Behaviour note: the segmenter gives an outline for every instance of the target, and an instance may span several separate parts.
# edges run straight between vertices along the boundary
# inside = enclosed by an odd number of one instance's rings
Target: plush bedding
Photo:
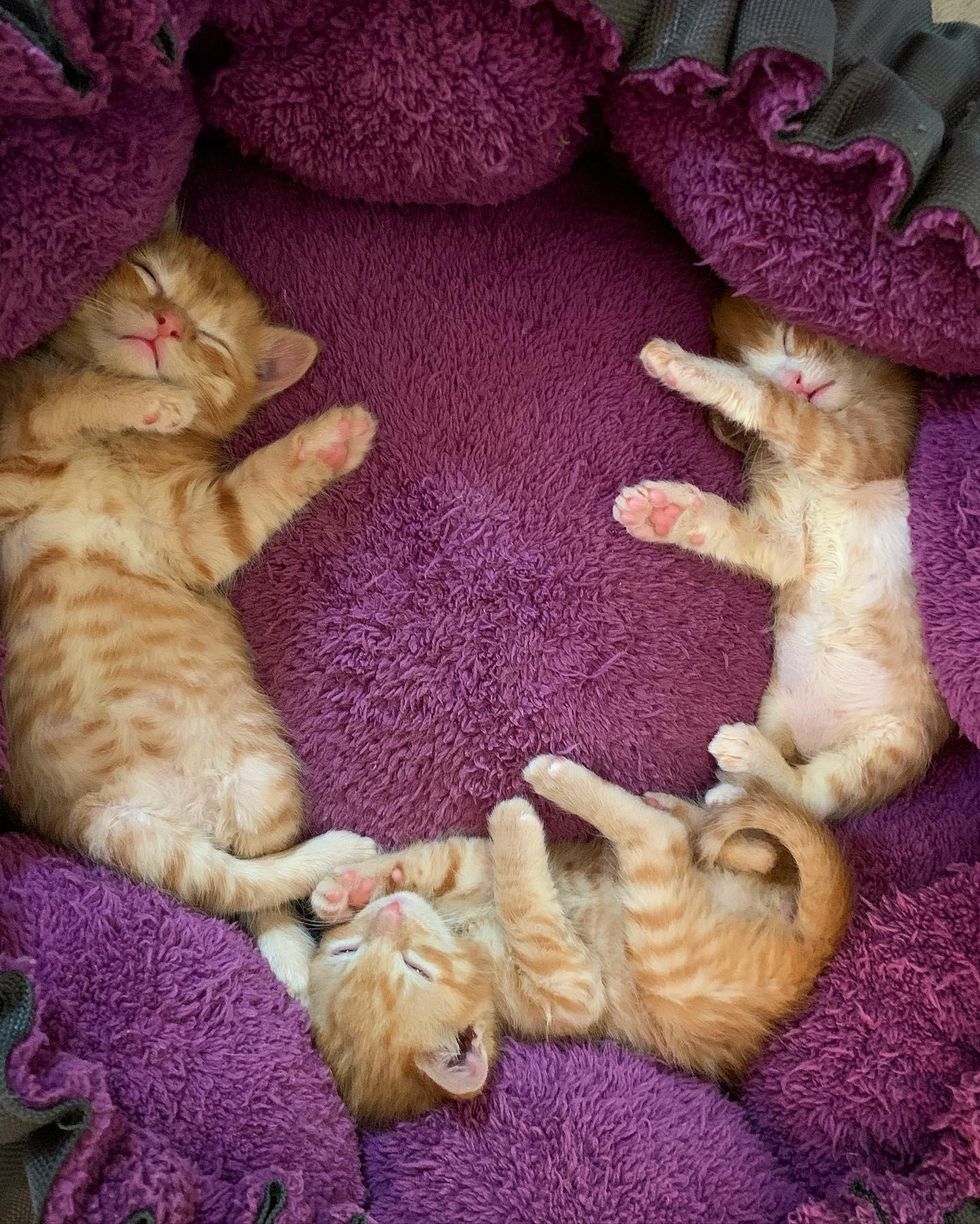
[[[520,766],[537,750],[563,751],[625,784],[694,792],[712,778],[706,745],[719,722],[751,717],[770,668],[768,592],[687,556],[637,545],[610,518],[616,489],[636,477],[676,476],[737,497],[739,457],[716,442],[700,411],[642,375],[635,353],[654,332],[704,350],[717,273],[799,319],[930,370],[910,487],[916,570],[930,659],[962,731],[914,792],[839,829],[862,898],[853,930],[803,1018],[786,1027],[737,1099],[612,1046],[509,1044],[486,1098],[382,1133],[357,1135],[310,1044],[306,1024],[240,931],[16,833],[0,836],[0,1179],[27,1164],[17,1192],[49,1221],[328,1222],[664,1221],[965,1223],[980,1188],[980,930],[980,701],[976,679],[980,366],[971,93],[957,72],[968,31],[905,38],[863,4],[797,6],[424,0],[291,6],[142,0],[131,6],[0,7],[0,353],[14,354],[55,325],[128,245],[153,227],[188,167],[183,223],[243,266],[281,321],[310,330],[324,345],[310,376],[259,413],[229,449],[238,457],[330,403],[364,400],[380,418],[379,446],[361,471],[278,536],[232,588],[263,681],[282,711],[305,768],[312,829],[347,826],[391,843],[452,830],[481,832],[493,801],[519,788]],[[573,819],[546,812],[553,836],[585,835]],[[193,148],[200,123],[224,130]]]

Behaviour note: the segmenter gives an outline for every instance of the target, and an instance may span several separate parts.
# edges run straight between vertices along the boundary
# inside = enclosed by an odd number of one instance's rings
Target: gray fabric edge
[[[800,129],[779,136],[786,145],[803,144],[834,154],[862,140],[884,141],[901,152],[909,171],[908,189],[891,223],[900,230],[921,209],[947,209],[962,215],[980,233],[980,28],[964,22],[933,23],[928,0],[738,0],[592,0],[619,30],[625,43],[625,73],[654,72],[682,59],[696,60],[727,76],[747,54],[766,48],[807,58],[822,71],[828,83],[812,107],[798,118]]]
[[[92,1106],[83,1098],[71,1098],[49,1108],[36,1109],[24,1102],[7,1079],[10,1054],[28,1035],[34,1025],[35,1009],[32,984],[22,972],[8,971],[0,974],[0,1186],[4,1190],[0,1202],[0,1224],[36,1224],[40,1221],[50,1188],[90,1121]]]

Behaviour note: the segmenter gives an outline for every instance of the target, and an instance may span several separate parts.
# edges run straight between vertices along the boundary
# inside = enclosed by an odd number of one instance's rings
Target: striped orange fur
[[[299,772],[276,713],[254,679],[251,658],[232,607],[218,588],[316,493],[360,464],[372,442],[375,421],[360,407],[330,409],[226,471],[219,446],[261,402],[303,376],[317,352],[311,337],[270,324],[259,298],[227,259],[191,238],[168,231],[131,253],[43,347],[0,369],[0,576],[7,655],[4,696],[10,739],[10,793],[27,826],[215,913],[263,911],[253,924],[272,960],[276,939],[297,943],[278,907],[304,894],[337,860],[370,844],[337,832],[296,846],[305,820]],[[306,967],[290,983],[301,992]]]
[[[723,725],[710,744],[723,788],[760,778],[792,802],[821,817],[835,817],[877,806],[918,780],[953,727],[925,657],[912,573],[905,477],[916,430],[915,389],[909,372],[802,328],[790,327],[745,298],[724,297],[715,310],[716,358],[700,357],[663,340],[651,340],[640,356],[649,374],[709,409],[717,436],[747,454],[748,501],[738,507],[688,484],[651,480],[621,491],[613,515],[636,539],[673,544],[761,578],[775,588],[774,669],[754,724]],[[709,792],[710,801],[729,790]]]
[[[525,1038],[610,1037],[706,1077],[728,1081],[741,1077],[777,1023],[801,1007],[844,932],[850,913],[851,885],[835,842],[824,826],[761,786],[708,814],[670,795],[635,797],[566,759],[539,756],[524,774],[535,792],[591,823],[606,841],[547,846],[540,822],[527,802],[518,798],[499,804],[490,817],[490,839],[453,838],[367,859],[322,882],[312,897],[313,910],[331,927],[312,960],[310,1002],[315,1038],[349,1107],[362,1123],[380,1123],[421,1113],[450,1096],[472,1096],[482,1089],[504,1030]],[[780,884],[725,869],[724,846],[750,829],[769,836],[795,866],[795,883]]]

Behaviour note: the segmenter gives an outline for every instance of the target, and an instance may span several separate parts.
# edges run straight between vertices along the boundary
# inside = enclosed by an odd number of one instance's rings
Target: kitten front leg
[[[641,362],[651,375],[692,401],[715,409],[737,427],[760,434],[772,448],[790,462],[835,483],[846,483],[860,474],[861,465],[867,463],[866,454],[834,414],[825,412],[801,395],[756,378],[737,365],[691,353],[669,341],[653,339],[641,350]]]
[[[82,432],[113,433],[131,429],[144,432],[175,433],[190,425],[199,409],[192,391],[156,379],[120,378],[91,371],[82,371],[69,376],[48,374],[38,381],[36,400],[25,417],[24,425],[27,445],[53,446]]]
[[[361,406],[333,408],[298,426],[286,436],[258,450],[218,480],[184,495],[186,504],[181,514],[186,550],[184,568],[190,580],[216,586],[230,577],[323,488],[358,468],[370,449],[376,429],[375,419]]]
[[[493,864],[493,888],[497,914],[503,928],[509,961],[501,968],[507,979],[506,1006],[511,1024],[528,1035],[570,1035],[587,1033],[597,1023],[605,1007],[605,991],[599,963],[573,928],[562,908],[552,879],[542,823],[524,799],[512,799],[497,805],[489,819]]]
[[[763,527],[750,510],[734,506],[716,495],[704,492],[693,485],[667,481],[644,481],[637,485],[624,488],[614,503],[613,516],[632,536],[645,542],[672,544],[736,569],[752,574],[778,586],[793,578],[795,567],[785,548],[777,548],[767,536]]]
[[[411,891],[429,899],[456,896],[474,900],[487,899],[491,894],[491,874],[489,846],[485,839],[457,837],[438,842],[419,842],[401,851],[379,855],[351,865],[321,881],[311,896],[310,903],[317,916],[327,924],[336,925],[349,920],[353,913],[379,897],[402,891]]]
[[[760,410],[763,397],[763,387],[740,367],[728,362],[688,352],[676,343],[656,338],[647,343],[639,356],[643,366],[651,376],[693,401],[716,409],[732,422],[744,429],[757,430],[760,424]]]

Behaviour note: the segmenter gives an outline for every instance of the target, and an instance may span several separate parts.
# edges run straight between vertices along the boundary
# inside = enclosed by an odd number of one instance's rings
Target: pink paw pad
[[[664,537],[668,536],[683,512],[683,507],[675,503],[668,502],[659,506],[655,506],[649,517],[650,524],[657,536]]]
[[[144,415],[143,420],[144,425],[149,426],[155,425],[159,422],[160,418],[159,412],[154,412]]]
[[[334,469],[342,468],[347,459],[348,451],[346,443],[342,441],[338,441],[316,451],[317,458],[325,465]]]

